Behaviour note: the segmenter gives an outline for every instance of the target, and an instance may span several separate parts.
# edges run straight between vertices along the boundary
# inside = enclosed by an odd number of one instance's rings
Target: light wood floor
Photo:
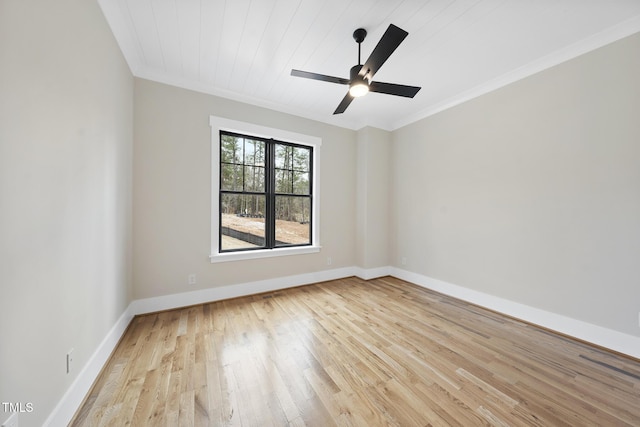
[[[210,425],[275,426],[390,425],[413,426],[435,425],[588,426],[640,425],[640,363],[546,331],[389,277],[367,281],[351,278],[143,316],[135,318],[75,418],[72,426],[192,426]]]

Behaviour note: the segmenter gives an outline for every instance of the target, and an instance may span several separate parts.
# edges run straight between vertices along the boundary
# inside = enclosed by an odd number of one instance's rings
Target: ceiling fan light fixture
[[[369,86],[363,81],[359,81],[361,82],[355,82],[351,84],[349,90],[349,94],[353,97],[360,97],[366,95],[369,91]]]

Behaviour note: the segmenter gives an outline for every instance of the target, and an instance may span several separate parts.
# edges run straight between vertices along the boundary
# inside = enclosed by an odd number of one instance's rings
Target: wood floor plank
[[[368,280],[350,278],[135,317],[70,425],[74,426],[387,426],[458,426],[481,425],[506,426],[598,426],[603,425],[640,426],[640,361],[609,352],[390,277]]]

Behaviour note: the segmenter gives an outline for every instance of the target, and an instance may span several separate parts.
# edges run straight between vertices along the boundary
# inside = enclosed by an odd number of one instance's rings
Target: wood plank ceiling
[[[631,34],[640,31],[640,0],[235,0],[98,0],[133,74],[138,77],[212,94],[355,129],[368,125],[391,130],[419,119]],[[346,92],[346,86],[291,77],[291,68],[348,78],[349,68],[357,63],[357,46],[351,35],[356,28],[364,27],[369,33],[362,45],[362,60],[366,59],[391,22],[410,34],[373,79],[423,87],[414,100],[374,93],[354,101],[344,114],[334,117],[332,113]]]

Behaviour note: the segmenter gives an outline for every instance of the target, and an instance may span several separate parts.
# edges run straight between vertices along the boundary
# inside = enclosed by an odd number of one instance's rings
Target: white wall
[[[27,0],[0,0],[0,402],[32,403],[33,412],[20,414],[20,427],[41,426],[102,340],[125,310],[130,300],[131,188],[133,117],[133,80],[96,2],[80,0],[41,1]],[[75,370],[66,374],[66,352],[75,349]],[[0,406],[0,423],[9,415]]]
[[[135,89],[134,204],[134,298],[148,298],[210,288],[221,287],[353,266],[355,262],[355,223],[356,135],[353,131],[253,106],[136,78]],[[271,127],[322,138],[320,166],[320,243],[322,248],[319,253],[273,258],[210,264],[209,260],[211,240],[211,140],[210,115]],[[187,285],[187,276],[193,272],[197,277],[197,285]],[[327,266],[327,257],[331,257],[332,264]]]
[[[640,310],[640,83],[640,34],[629,37],[449,110],[407,126],[393,133],[393,203],[394,266],[406,256],[405,270],[624,333],[640,336],[638,317]]]

